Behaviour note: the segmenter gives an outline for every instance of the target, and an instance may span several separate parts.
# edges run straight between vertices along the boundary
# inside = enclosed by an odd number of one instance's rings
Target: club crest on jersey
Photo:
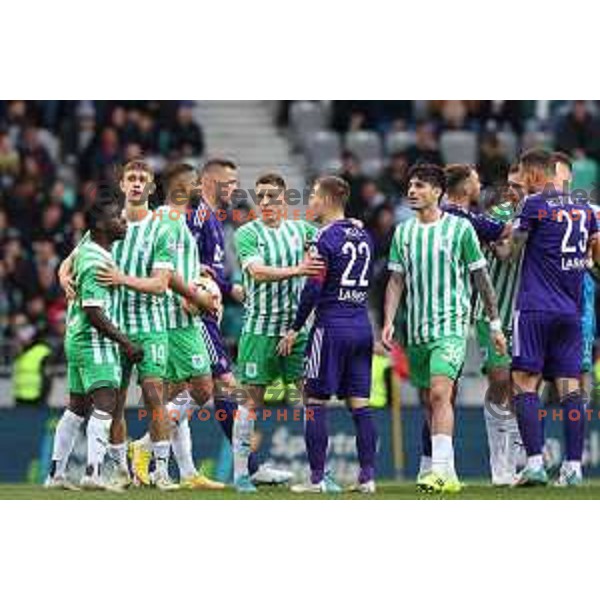
[[[245,368],[245,372],[246,376],[252,378],[257,376],[257,364],[255,363],[246,363]]]

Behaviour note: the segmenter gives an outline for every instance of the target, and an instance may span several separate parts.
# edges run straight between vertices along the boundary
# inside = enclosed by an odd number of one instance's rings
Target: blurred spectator
[[[445,129],[457,130],[464,129],[468,113],[466,105],[463,101],[453,101],[445,101],[441,109],[442,128]]]
[[[370,218],[366,224],[372,236],[374,244],[373,282],[373,286],[370,294],[371,306],[377,318],[379,324],[381,327],[383,312],[383,300],[388,277],[388,271],[387,267],[389,250],[395,227],[395,215],[393,206],[388,202],[384,202],[374,209]]]
[[[360,163],[356,155],[349,151],[342,152],[342,167],[339,176],[346,180],[350,187],[350,196],[346,211],[349,216],[359,218],[362,212],[361,203],[361,191],[363,183],[368,179],[362,173]]]
[[[479,153],[478,173],[482,183],[485,186],[503,186],[508,172],[509,162],[507,158],[505,149],[500,140],[495,132],[487,132],[482,136]]]
[[[407,156],[405,152],[396,152],[391,156],[389,164],[385,169],[379,181],[379,187],[385,195],[388,200],[395,204],[401,203],[406,194],[406,178],[409,168],[409,164]]]
[[[570,111],[557,121],[555,133],[555,141],[556,149],[567,153],[576,158],[591,158],[596,161],[600,161],[600,119],[589,111],[586,101],[579,100],[574,102]]]
[[[193,120],[193,111],[192,106],[188,103],[182,103],[177,112],[176,122],[171,133],[170,142],[169,146],[171,151],[175,150],[180,152],[184,156],[201,156],[204,152],[204,144],[203,135],[199,125]]]
[[[25,163],[25,169],[29,168],[33,171],[27,174],[39,176],[45,185],[49,185],[53,178],[55,169],[53,162],[47,150],[40,142],[39,131],[35,126],[29,126],[24,129],[20,145],[22,159]]]
[[[17,314],[13,320],[12,329],[17,345],[17,353],[14,360],[13,377],[13,396],[18,406],[38,406],[46,402],[51,386],[51,379],[48,367],[52,354],[51,348],[39,331],[30,323],[25,315]]]
[[[442,165],[442,158],[439,151],[434,129],[432,123],[425,121],[420,121],[417,125],[415,131],[415,144],[408,148],[406,154],[409,166],[411,166],[418,162],[428,163]]]
[[[19,172],[20,164],[20,158],[19,154],[13,145],[10,136],[5,132],[0,132],[0,189],[4,187],[9,187],[14,181]]]
[[[480,121],[480,127],[484,130],[493,127],[497,130],[501,130],[507,127],[520,136],[523,132],[524,116],[524,101],[502,100],[496,101],[481,101],[477,102],[477,116]]]

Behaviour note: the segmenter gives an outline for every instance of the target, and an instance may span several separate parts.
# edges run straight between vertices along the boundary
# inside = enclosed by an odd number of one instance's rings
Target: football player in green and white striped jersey
[[[510,353],[500,354],[496,351],[489,335],[489,323],[485,317],[483,303],[478,299],[475,308],[475,325],[479,347],[483,356],[483,370],[489,380],[489,385],[484,412],[489,447],[492,481],[493,485],[510,485],[515,481],[518,457],[522,444],[516,419],[510,408],[511,395],[510,376]],[[521,259],[513,257],[503,250],[510,248],[509,239],[504,239],[495,244],[484,246],[484,252],[489,265],[490,278],[496,293],[500,318],[509,349],[511,346],[513,309],[520,272]],[[488,212],[491,217],[504,223],[510,223],[523,196],[523,191],[518,178],[518,166],[514,166],[509,169],[508,180],[503,202],[492,207]]]
[[[118,347],[132,364],[143,360],[144,350],[125,335],[119,327],[121,305],[118,293],[99,283],[96,278],[98,270],[113,262],[110,250],[114,241],[125,237],[127,224],[121,215],[121,208],[117,202],[105,199],[97,199],[86,214],[90,227],[90,235],[80,244],[73,266],[74,281],[77,288],[77,297],[71,299],[68,312],[65,348],[68,364],[69,404],[57,426],[54,442],[51,469],[46,487],[73,489],[66,477],[66,467],[79,429],[89,411],[93,407],[87,426],[87,471],[81,482],[82,487],[97,489],[110,489],[101,477],[101,469],[108,443],[109,431],[117,402],[117,391],[122,381]]]
[[[161,409],[164,394],[163,383],[165,373],[168,347],[165,326],[164,293],[168,287],[173,265],[169,243],[169,231],[153,215],[148,207],[148,196],[154,185],[154,173],[148,164],[141,160],[133,160],[123,166],[119,183],[120,188],[125,197],[125,214],[128,224],[127,234],[123,240],[112,247],[112,254],[115,264],[98,272],[98,281],[107,286],[121,286],[121,311],[124,329],[129,336],[145,349],[144,358],[136,367],[144,404],[152,411]],[[126,356],[121,356],[122,376],[116,412],[111,427],[109,453],[115,464],[110,482],[116,486],[126,487],[130,483],[126,452],[126,431],[124,410],[129,382],[133,366]],[[168,422],[153,418],[151,425],[153,448],[157,466],[156,486],[165,490],[174,488],[168,477],[168,459],[170,450]],[[72,258],[80,250],[76,249],[61,268],[69,272]],[[144,284],[135,290],[130,287],[132,281],[140,281]]]
[[[185,221],[191,198],[197,185],[197,172],[190,165],[179,163],[170,167],[163,175],[166,184],[167,204],[158,208],[154,216],[168,232],[168,245],[174,271],[165,298],[165,317],[169,351],[167,358],[166,376],[169,402],[165,408],[169,417],[169,434],[176,459],[181,472],[182,460],[191,460],[191,440],[179,440],[179,427],[170,425],[188,420],[187,412],[191,407],[190,397],[200,407],[213,396],[213,383],[210,359],[204,338],[204,326],[200,317],[190,310],[190,302],[198,307],[214,312],[219,308],[218,299],[205,292],[195,289],[195,283],[201,274],[197,244]],[[149,436],[145,435],[132,445],[134,471],[138,477],[147,477]],[[197,473],[188,477],[181,476],[182,487],[198,489],[223,489],[224,485]],[[187,390],[189,395],[178,398],[179,394]]]
[[[432,455],[431,472],[417,482],[419,490],[436,492],[457,492],[462,488],[455,473],[453,443],[454,413],[452,402],[455,381],[459,377],[464,361],[470,316],[471,276],[484,303],[486,315],[490,321],[491,335],[499,352],[506,352],[506,343],[498,316],[495,295],[477,237],[472,225],[466,220],[441,211],[439,203],[445,188],[445,176],[442,169],[434,165],[418,164],[409,173],[409,203],[417,216],[397,226],[390,250],[389,268],[392,272],[386,291],[382,340],[389,348],[393,340],[395,316],[403,293],[406,288],[407,344],[411,380],[417,388],[427,411],[431,431]]]
[[[244,325],[239,344],[238,359],[241,381],[248,392],[246,406],[240,406],[238,418],[234,422],[234,483],[239,491],[254,491],[248,472],[248,457],[254,421],[248,418],[248,410],[263,404],[266,387],[280,379],[286,384],[295,383],[300,390],[307,337],[306,331],[300,332],[290,353],[286,357],[279,354],[278,345],[282,337],[290,328],[297,310],[305,276],[317,275],[323,268],[322,261],[310,257],[306,251],[317,230],[316,226],[304,220],[289,220],[284,218],[286,186],[284,178],[275,172],[258,177],[255,185],[261,218],[242,225],[235,233],[236,252],[243,271],[243,280],[246,293]]]

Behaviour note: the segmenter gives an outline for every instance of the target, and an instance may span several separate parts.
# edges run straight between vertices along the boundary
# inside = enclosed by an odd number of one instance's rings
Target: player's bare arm
[[[99,283],[108,286],[123,286],[138,292],[143,293],[157,295],[164,294],[169,286],[170,277],[171,271],[167,269],[157,269],[153,270],[151,277],[137,277],[125,274],[116,267],[106,267],[99,270],[96,278]]]
[[[523,248],[524,248],[528,238],[528,232],[524,230],[518,229],[513,229],[511,240],[512,240],[509,258],[512,260],[517,260],[521,255]]]
[[[596,282],[600,282],[600,234],[593,234],[590,238],[588,245],[587,259],[589,263],[588,270]]]
[[[69,256],[62,261],[58,270],[58,276],[59,282],[68,300],[70,301],[74,300],[76,296],[75,285],[73,274],[74,250]]]
[[[497,351],[501,354],[506,354],[507,348],[506,340],[502,331],[502,324],[499,315],[497,304],[496,294],[486,266],[477,269],[472,272],[473,281],[476,289],[483,303],[485,315],[489,319],[491,336]]]
[[[184,281],[183,277],[178,273],[172,271],[169,283],[170,289],[182,297],[191,305],[197,309],[203,310],[212,314],[217,314],[220,309],[220,301],[219,297],[214,295],[207,291],[199,288],[194,285],[190,285]]]
[[[303,289],[295,318],[290,329],[281,339],[277,347],[278,354],[282,356],[290,356],[299,331],[303,328],[309,316],[312,312],[317,304],[320,297],[323,285],[323,270],[321,269],[318,274],[307,281]]]
[[[394,321],[398,308],[401,299],[405,288],[405,282],[404,275],[397,271],[393,271],[390,275],[386,289],[384,305],[384,324],[382,332],[382,341],[385,347],[390,349],[393,343],[394,329]]]
[[[99,331],[104,336],[110,339],[120,345],[128,358],[132,363],[137,363],[142,360],[144,352],[142,347],[132,343],[124,333],[110,321],[100,307],[84,307],[84,310],[89,319],[91,325]]]
[[[295,277],[300,277],[305,276],[309,277],[319,275],[325,267],[324,262],[320,259],[306,255],[301,263],[295,266],[285,267],[277,267],[264,265],[258,262],[250,263],[247,268],[248,273],[258,282],[268,282],[285,280]]]

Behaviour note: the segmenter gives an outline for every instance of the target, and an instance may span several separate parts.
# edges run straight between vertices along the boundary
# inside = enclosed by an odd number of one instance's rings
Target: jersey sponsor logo
[[[204,356],[200,355],[193,355],[192,358],[192,365],[194,369],[200,369],[204,367],[205,365],[205,361]]]
[[[214,262],[215,264],[219,264],[223,262],[224,260],[224,251],[219,244],[215,246],[214,257]]]
[[[450,364],[450,365],[457,366],[461,363],[463,354],[461,347],[458,345],[451,345],[444,348],[441,358]]]

